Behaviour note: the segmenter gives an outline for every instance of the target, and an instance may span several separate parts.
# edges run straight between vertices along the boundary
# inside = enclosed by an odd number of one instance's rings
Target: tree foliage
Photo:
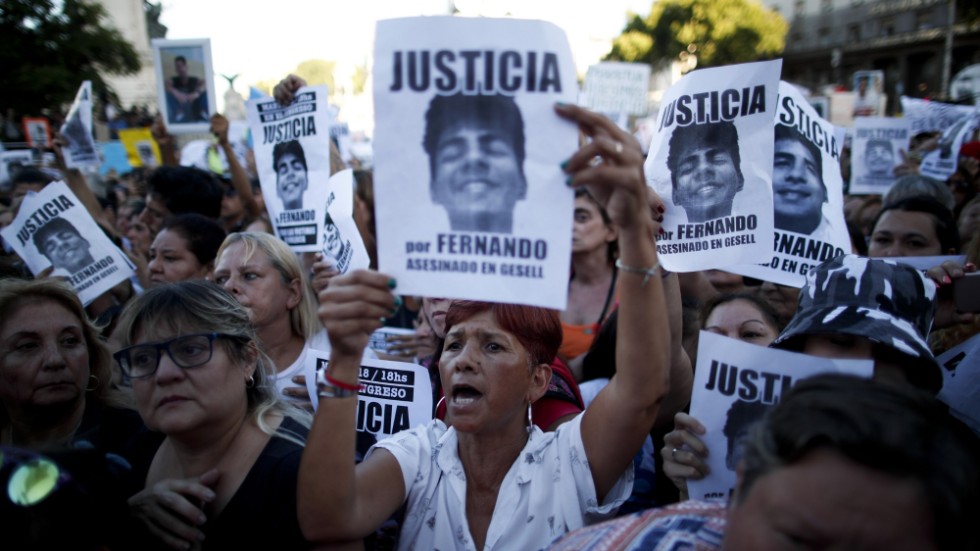
[[[304,61],[298,64],[293,73],[305,79],[308,85],[313,86],[315,85],[326,84],[331,93],[335,92],[334,85],[334,78],[333,73],[336,63],[332,61],[328,61],[319,59],[313,59]]]
[[[3,69],[4,86],[0,86],[0,105],[24,115],[39,114],[45,109],[57,110],[70,103],[83,80],[92,80],[95,94],[112,93],[100,74],[132,74],[140,69],[139,57],[132,45],[115,29],[104,25],[105,12],[103,6],[81,0],[3,0],[0,4],[0,65]]]
[[[647,63],[655,65],[679,59],[683,52],[696,55],[698,67],[710,67],[771,58],[779,55],[783,51],[788,24],[779,14],[766,8],[755,0],[657,0],[646,18],[634,15],[614,42],[611,51],[605,59]]]

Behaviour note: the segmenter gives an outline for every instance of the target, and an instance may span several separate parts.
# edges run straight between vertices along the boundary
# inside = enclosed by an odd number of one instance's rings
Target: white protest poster
[[[698,70],[690,73],[666,91],[644,169],[648,183],[662,198],[667,206],[657,244],[658,253],[665,270],[687,272],[716,268],[726,268],[734,264],[767,262],[770,256],[773,225],[772,173],[773,169],[773,119],[776,107],[781,60]]]
[[[327,86],[303,87],[297,91],[291,104],[284,106],[271,97],[247,101],[247,117],[254,143],[254,155],[265,203],[276,235],[296,252],[317,252],[323,247],[323,223],[325,219],[330,173],[330,145]]]
[[[892,170],[903,162],[902,151],[908,151],[910,135],[908,121],[900,118],[876,117],[857,117],[854,122],[854,134],[851,151],[851,177],[849,193],[853,195],[870,194],[884,195],[896,180]]]
[[[101,165],[93,133],[92,96],[91,81],[83,81],[78,91],[64,123],[59,131],[67,142],[67,146],[64,149],[64,158],[67,169],[80,168]]]
[[[886,99],[887,97],[884,93],[884,72],[879,70],[868,70],[866,71],[856,71],[853,76],[854,82],[853,88],[854,94],[854,101],[852,111],[853,117],[870,116],[877,116],[884,113]]]
[[[959,153],[963,143],[968,140],[972,133],[980,124],[980,112],[975,112],[959,119],[944,130],[940,139],[938,148],[924,155],[920,168],[920,175],[944,181],[956,171],[959,160]]]
[[[357,452],[362,455],[376,441],[399,432],[431,421],[433,417],[433,392],[427,368],[411,363],[364,358],[361,365],[359,377],[362,388],[359,393],[356,418],[357,442]],[[326,369],[329,362],[329,353],[309,348],[305,372],[312,373]],[[308,384],[312,377],[308,375],[307,380],[314,409],[319,405],[315,385]]]
[[[969,426],[976,432],[980,433],[980,333],[937,357],[938,364],[942,367],[943,381],[943,386],[937,397],[949,406],[953,414]]]
[[[49,267],[55,268],[51,275],[64,277],[86,305],[112,287],[134,274],[134,268],[123,252],[115,246],[64,182],[59,181],[45,186],[42,191],[26,199],[13,222],[0,231],[4,239],[25,262],[33,275]]]
[[[959,105],[903,96],[900,98],[902,108],[903,118],[909,121],[910,131],[912,137],[922,132],[942,131],[948,128],[964,117],[976,112],[977,108],[971,105]]]
[[[351,151],[351,139],[349,126],[347,122],[339,122],[333,115],[331,118],[332,123],[330,129],[331,138],[336,144],[339,154],[345,163],[349,163],[353,159],[353,155]]]
[[[353,217],[353,171],[348,168],[333,175],[328,182],[328,191],[326,201],[326,211],[324,216],[323,245],[321,250],[324,260],[331,263],[341,274],[358,269],[368,269],[370,265],[370,258]]]
[[[820,117],[795,86],[781,81],[777,113],[774,122],[774,157],[772,179],[775,229],[768,262],[758,264],[743,264],[727,267],[728,271],[788,286],[803,287],[807,271],[826,260],[850,251],[850,241],[843,213],[843,181],[840,171],[840,154],[842,144],[836,127]]]
[[[5,182],[12,178],[20,168],[24,167],[33,166],[33,154],[32,150],[26,149],[20,150],[12,150],[0,152],[0,183]]]
[[[391,354],[391,347],[401,343],[398,338],[413,335],[417,332],[413,329],[386,326],[376,330],[371,334],[368,346],[377,353],[384,354]]]
[[[576,151],[578,130],[554,112],[555,102],[574,103],[577,93],[575,70],[565,32],[549,22],[511,19],[423,17],[380,21],[377,26],[373,76],[375,100],[375,187],[379,269],[397,278],[399,292],[411,295],[438,296],[524,304],[560,309],[565,308],[570,264],[573,194],[559,165]]]
[[[700,480],[688,480],[688,492],[691,499],[728,499],[736,483],[736,467],[744,452],[745,440],[752,425],[759,420],[781,399],[782,395],[799,381],[823,373],[842,373],[871,378],[873,370],[873,360],[844,360],[820,358],[783,350],[767,348],[702,330],[700,336],[690,412],[706,429],[706,434],[701,437],[709,451],[706,461],[711,473]]]
[[[585,104],[590,109],[601,112],[641,116],[646,115],[648,108],[648,97],[651,68],[647,63],[603,62],[590,66],[586,74],[584,85]]]
[[[942,255],[940,256],[921,256],[889,257],[888,260],[896,263],[908,265],[920,271],[926,271],[934,267],[939,266],[948,260],[956,263],[962,266],[966,261],[966,255]]]

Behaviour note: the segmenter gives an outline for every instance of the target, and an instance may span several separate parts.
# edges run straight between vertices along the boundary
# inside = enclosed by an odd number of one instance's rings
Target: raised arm
[[[583,414],[582,436],[598,499],[602,501],[630,463],[653,425],[660,405],[669,388],[670,351],[671,341],[667,312],[654,238],[657,227],[648,208],[648,192],[643,172],[643,155],[638,143],[607,118],[572,105],[559,105],[556,110],[563,116],[576,122],[583,133],[592,139],[570,158],[565,167],[571,186],[587,185],[619,228],[620,305],[616,341],[616,374]],[[603,162],[594,162],[598,155]]]
[[[228,137],[229,127],[229,120],[221,114],[216,114],[211,117],[211,131],[217,137],[218,145],[224,152],[228,162],[232,186],[240,198],[250,218],[259,217],[261,211],[254,197],[248,175],[240,162]]]
[[[52,146],[55,155],[57,168],[64,173],[66,183],[71,190],[82,203],[93,218],[104,230],[114,237],[119,233],[106,217],[105,213],[96,196],[89,186],[86,178],[80,170],[67,168],[64,157],[64,148],[66,144],[66,140],[60,133],[56,133]]]
[[[405,484],[399,464],[389,452],[380,448],[355,468],[355,446],[356,396],[342,397],[326,397],[321,393],[318,408],[301,462],[298,485],[298,514],[300,526],[307,540],[320,543],[352,540],[366,536],[382,524],[405,500]],[[372,332],[381,327],[381,319],[396,310],[396,300],[391,291],[395,283],[385,275],[370,271],[356,271],[333,279],[320,296],[319,316],[328,333],[332,349],[326,374],[333,380],[347,386],[357,385],[361,358]]]

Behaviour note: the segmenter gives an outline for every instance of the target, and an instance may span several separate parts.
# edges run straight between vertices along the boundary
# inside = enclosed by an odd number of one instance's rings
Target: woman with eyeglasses
[[[128,306],[121,319],[124,347],[114,355],[122,371],[130,378],[139,411],[147,427],[164,435],[163,442],[149,438],[131,454],[138,491],[129,500],[131,511],[139,522],[133,531],[133,549],[163,545],[171,548],[258,549],[287,549],[307,547],[296,520],[296,484],[300,458],[310,422],[309,415],[277,399],[273,368],[267,356],[261,351],[247,311],[232,295],[210,282],[188,281],[151,289]]]

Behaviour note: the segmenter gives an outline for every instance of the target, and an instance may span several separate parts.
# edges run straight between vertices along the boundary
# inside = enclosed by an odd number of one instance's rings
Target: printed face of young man
[[[177,59],[179,60],[175,60],[175,69],[178,76],[182,78],[187,76],[188,73],[186,61]]]
[[[777,228],[809,234],[819,226],[822,216],[822,206],[826,199],[826,191],[820,178],[819,159],[814,158],[811,151],[802,143],[794,139],[780,139],[775,142],[773,181],[775,219]]]
[[[303,194],[307,188],[307,170],[300,159],[291,153],[281,155],[275,167],[277,174],[277,194],[283,202],[285,210],[302,209]]]
[[[433,201],[447,208],[453,230],[511,232],[512,212],[516,202],[526,197],[526,183],[511,139],[502,128],[488,128],[473,120],[463,120],[443,130],[436,147],[433,174],[430,191]]]
[[[46,256],[55,268],[66,270],[73,273],[92,263],[93,259],[89,251],[89,243],[75,232],[65,229],[47,236],[42,243],[43,247],[42,253]]]
[[[889,176],[894,165],[894,155],[890,147],[883,144],[868,145],[865,156],[865,161],[868,171],[872,174],[878,176]]]
[[[711,145],[706,147],[697,146],[685,152],[676,165],[675,184],[673,203],[686,208],[709,209],[714,206],[731,205],[735,195],[743,186],[731,153],[726,149]],[[690,220],[691,214],[689,210],[688,215]]]

